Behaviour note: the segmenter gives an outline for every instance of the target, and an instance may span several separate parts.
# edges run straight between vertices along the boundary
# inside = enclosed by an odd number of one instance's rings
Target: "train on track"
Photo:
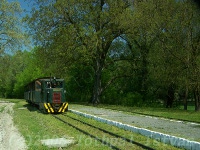
[[[34,80],[27,85],[25,87],[24,97],[27,102],[35,105],[38,106],[41,111],[47,113],[62,113],[66,111],[68,111],[68,103],[66,102],[65,95],[65,91],[66,93],[64,86],[65,86],[64,81],[64,79],[57,78],[53,77],[45,77],[43,78],[38,78]]]

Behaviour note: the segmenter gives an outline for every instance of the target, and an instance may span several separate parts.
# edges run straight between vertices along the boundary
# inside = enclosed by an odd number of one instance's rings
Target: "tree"
[[[178,3],[176,2],[174,5],[174,9],[170,12],[176,12],[173,17],[169,17],[168,23],[165,23],[165,32],[163,32],[161,40],[162,46],[165,50],[165,58],[167,58],[167,63],[169,66],[168,72],[172,73],[170,77],[173,79],[171,83],[182,89],[184,89],[185,93],[184,102],[184,109],[187,110],[187,103],[188,95],[196,90],[193,89],[198,89],[199,80],[197,76],[198,76],[199,70],[198,60],[199,56],[199,32],[200,34],[199,25],[200,25],[199,18],[199,11],[196,6],[195,7],[191,1],[185,1]],[[169,11],[171,8],[166,9]]]
[[[172,106],[174,99],[174,94],[180,89],[184,89],[185,93],[185,106],[187,99],[187,95],[193,91],[192,85],[196,85],[196,90],[199,82],[198,80],[197,73],[199,72],[199,68],[197,64],[199,56],[199,50],[197,45],[199,45],[199,20],[197,8],[189,1],[182,1],[178,2],[173,0],[166,1],[160,0],[153,0],[147,1],[139,0],[134,2],[134,9],[135,7],[134,16],[134,23],[131,32],[128,33],[127,39],[130,44],[133,51],[137,50],[139,55],[137,58],[139,64],[138,68],[139,84],[140,84],[139,89],[140,93],[142,93],[143,97],[151,91],[155,96],[155,93],[162,90],[162,96],[164,92],[166,96],[165,98],[167,102],[167,106]],[[188,72],[193,72],[192,74]]]
[[[157,6],[157,2],[152,1],[148,1],[138,0],[139,1],[134,1],[134,12],[133,21],[132,25],[126,34],[125,38],[124,38],[128,44],[133,57],[132,59],[135,64],[133,68],[137,68],[135,72],[135,74],[137,77],[137,92],[138,92],[142,95],[143,101],[146,101],[148,96],[148,91],[150,86],[149,69],[150,64],[149,53],[155,49],[156,45],[157,42],[162,31],[156,27],[159,21],[158,18],[159,14],[158,14],[156,6],[158,7],[161,5]]]
[[[43,70],[42,70],[41,66],[40,57],[37,57],[35,54],[35,53],[39,48],[36,47],[29,52],[27,51],[21,52],[20,56],[18,55],[15,56],[17,59],[15,64],[22,67],[21,68],[15,75],[14,73],[15,78],[15,82],[13,84],[12,88],[13,92],[12,95],[19,98],[23,98],[24,91],[24,87],[29,83],[35,79],[37,78],[44,77],[45,75],[47,76]]]
[[[0,97],[11,98],[15,97],[14,96],[13,88],[15,83],[16,83],[16,76],[21,73],[24,69],[25,68],[24,63],[24,59],[23,55],[24,55],[22,51],[17,51],[11,55],[5,54],[4,56],[0,57],[1,66],[0,71],[0,90]]]
[[[92,103],[98,103],[103,90],[102,85],[102,70],[105,68],[106,60],[109,56],[108,56],[110,48],[113,42],[117,38],[123,34],[129,29],[128,21],[130,18],[130,6],[127,1],[119,0],[118,1],[112,0],[104,1],[106,0],[79,0],[77,1],[73,0],[65,1],[63,0],[59,1],[55,1],[47,0],[45,1],[38,1],[37,6],[40,9],[36,9],[33,12],[32,17],[28,19],[30,27],[32,28],[34,33],[36,34],[36,38],[39,44],[43,45],[48,55],[54,58],[54,63],[58,64],[58,59],[56,59],[56,55],[63,55],[63,63],[67,64],[71,61],[78,61],[92,66],[94,71],[93,90]]]
[[[61,1],[51,0],[37,0],[35,9],[32,12],[32,16],[27,18],[28,22],[36,41],[40,48],[35,51],[36,56],[42,58],[37,60],[43,69],[47,74],[53,73],[58,76],[66,78],[71,87],[78,90],[81,95],[87,92],[87,96],[82,96],[88,98],[88,93],[92,93],[91,102],[98,103],[104,91],[108,91],[103,97],[104,102],[106,102],[105,96],[113,97],[124,96],[130,99],[143,98],[143,102],[150,103],[149,96],[158,99],[162,92],[162,100],[165,100],[168,107],[171,107],[175,98],[175,92],[185,91],[185,104],[189,94],[194,93],[196,101],[196,105],[199,106],[199,80],[197,77],[199,73],[199,22],[197,10],[190,1],[177,1],[171,0],[167,1],[161,0],[148,0],[150,1],[138,0],[134,1],[133,8],[128,1],[120,0],[115,1],[113,0],[77,0]],[[84,82],[84,77],[90,82]],[[84,89],[81,87],[89,85]],[[133,103],[126,101],[132,105]],[[93,82],[93,87],[90,86]]]
[[[4,97],[13,97],[13,87],[16,80],[16,74],[17,74],[21,71],[22,63],[20,54],[23,52],[19,51],[20,47],[21,46],[27,42],[28,42],[28,39],[23,31],[23,25],[21,21],[21,16],[20,16],[22,11],[18,2],[10,2],[6,0],[1,0],[0,3],[0,56],[1,66],[0,70],[1,96]]]
[[[20,6],[21,5],[17,2],[9,2],[6,0],[1,0],[0,3],[0,55],[5,52],[9,50],[12,50],[17,49],[18,51],[19,46],[23,43],[23,39],[25,42],[25,36],[21,29],[22,25],[21,21],[20,20],[20,13],[22,12]]]

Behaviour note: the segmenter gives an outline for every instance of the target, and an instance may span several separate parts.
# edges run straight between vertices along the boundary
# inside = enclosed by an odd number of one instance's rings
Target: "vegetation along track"
[[[98,127],[92,124],[88,123],[85,122],[75,118],[68,115],[62,114],[62,117],[64,116],[64,118],[58,117],[60,116],[58,115],[53,115],[53,117],[74,128],[84,134],[91,137],[105,145],[109,146],[111,149],[118,150],[123,149],[123,146],[126,145],[130,145],[130,147],[132,147],[137,146],[138,148],[150,150],[155,150],[152,148],[147,146],[140,143],[134,141],[125,137],[118,135],[114,133]],[[111,140],[106,140],[109,139],[113,139]],[[116,140],[114,142],[113,138],[114,139]],[[109,137],[108,138],[104,138],[107,137]],[[86,130],[87,128],[87,132]],[[101,139],[100,137],[101,135]]]

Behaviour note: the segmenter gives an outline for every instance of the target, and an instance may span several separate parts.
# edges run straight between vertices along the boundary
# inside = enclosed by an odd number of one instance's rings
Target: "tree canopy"
[[[22,30],[21,28],[22,24],[20,17],[20,15],[22,11],[18,2],[9,2],[6,0],[1,0],[0,3],[0,55],[5,52],[7,52],[11,50],[18,50],[19,46],[22,46],[23,42],[24,39],[25,41],[25,35]]]

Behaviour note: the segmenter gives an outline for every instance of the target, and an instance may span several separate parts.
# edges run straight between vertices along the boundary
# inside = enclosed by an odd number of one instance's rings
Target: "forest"
[[[121,105],[127,106],[150,107],[178,107],[182,106],[186,111],[190,105],[194,106],[194,110],[200,111],[200,8],[190,0],[99,0],[36,0],[31,4],[32,10],[25,16],[19,15],[24,11],[20,6],[19,1],[11,2],[4,0],[0,0],[0,97],[5,98],[23,98],[24,92],[24,86],[36,78],[53,76],[65,79],[66,89],[66,97],[68,102]]]

